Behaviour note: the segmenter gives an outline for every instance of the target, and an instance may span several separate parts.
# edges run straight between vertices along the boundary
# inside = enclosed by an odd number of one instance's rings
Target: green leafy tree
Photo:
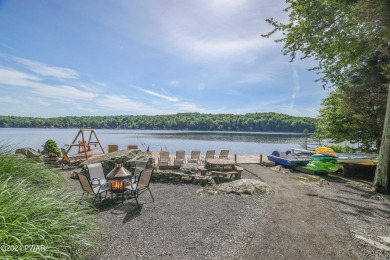
[[[79,117],[41,118],[12,117],[4,116],[0,116],[0,127],[48,127],[52,126],[57,127],[82,128],[109,128],[132,129],[161,129],[184,130],[192,130],[213,131],[217,130],[228,131],[267,131],[290,132],[302,132],[306,127],[310,132],[314,132],[316,119],[308,117],[296,117],[275,113],[252,113],[243,115],[227,114],[214,114],[186,113],[179,113],[174,115],[138,116],[103,116],[89,117],[85,116]]]
[[[317,68],[323,76],[320,80],[326,85],[331,84],[338,86],[344,84],[348,79],[348,72],[364,67],[367,60],[377,53],[382,60],[389,60],[390,18],[390,1],[386,0],[285,0],[289,7],[284,11],[289,12],[289,21],[285,23],[276,22],[273,18],[266,20],[274,26],[274,30],[263,36],[268,37],[278,32],[282,32],[282,38],[276,41],[284,43],[284,54],[289,55],[293,61],[299,53],[303,54],[302,58],[312,57],[319,62]],[[387,107],[379,156],[379,162],[376,169],[374,184],[375,190],[382,193],[390,194],[390,94],[387,98]],[[383,76],[390,79],[390,66],[388,62],[382,62]],[[390,83],[386,88],[390,89]]]
[[[50,139],[48,140],[47,140],[43,146],[43,153],[48,155],[50,157],[59,157],[61,154],[60,150],[57,145],[57,144],[54,140]]]
[[[370,151],[373,143],[378,150],[380,147],[386,109],[387,86],[388,81],[382,74],[382,70],[378,63],[378,56],[368,61],[365,68],[355,72],[351,76],[349,81],[331,92],[329,96],[323,101],[317,126],[316,132],[327,133],[326,137],[334,139],[337,142],[348,141],[355,142],[361,142],[364,150]]]

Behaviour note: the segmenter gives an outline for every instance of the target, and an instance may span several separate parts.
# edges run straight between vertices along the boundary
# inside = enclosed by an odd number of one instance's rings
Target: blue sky
[[[321,101],[328,94],[319,83],[313,81],[319,77],[315,72],[306,70],[317,65],[311,60],[289,62],[289,57],[282,55],[282,44],[277,44],[271,39],[264,39],[260,35],[272,29],[264,20],[270,16],[285,22],[288,15],[281,10],[286,6],[282,0],[190,0],[186,1],[172,0],[159,1],[151,0],[134,1],[130,0],[54,0],[50,1],[42,0],[0,0],[0,115],[45,117],[93,115],[141,115],[174,114],[180,112],[225,113],[241,114],[259,112],[276,112],[299,116],[317,116]]]

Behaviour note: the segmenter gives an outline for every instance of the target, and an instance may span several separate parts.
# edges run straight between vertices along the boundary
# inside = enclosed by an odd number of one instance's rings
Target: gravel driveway
[[[140,196],[141,209],[137,211],[135,201],[127,201],[122,205],[113,205],[107,200],[95,205],[101,212],[97,215],[104,228],[104,232],[99,237],[101,250],[91,257],[94,259],[370,259],[381,260],[390,259],[390,251],[378,248],[378,243],[386,247],[390,247],[383,239],[390,238],[390,202],[386,197],[370,192],[365,184],[331,176],[325,177],[329,184],[322,187],[312,184],[305,184],[293,177],[306,174],[288,174],[273,171],[267,168],[252,164],[244,166],[243,178],[262,179],[274,189],[274,194],[258,196],[218,195],[203,197],[197,196],[196,192],[201,186],[189,184],[152,183],[151,188],[155,201],[153,202],[147,191]],[[81,190],[78,181],[69,179],[70,190]]]
[[[255,232],[253,228],[261,219],[264,213],[271,195],[242,196],[231,194],[200,197],[195,192],[203,186],[185,184],[150,183],[151,188],[155,201],[153,202],[148,192],[141,194],[139,198],[141,210],[137,209],[134,201],[130,200],[121,205],[112,206],[110,201],[104,201],[100,203],[96,203],[96,207],[101,211],[98,215],[105,229],[100,239],[100,246],[102,250],[91,258],[96,259],[239,259],[243,249]],[[69,180],[70,185],[76,190],[80,188],[77,180]],[[242,178],[257,178],[252,175],[244,172]]]

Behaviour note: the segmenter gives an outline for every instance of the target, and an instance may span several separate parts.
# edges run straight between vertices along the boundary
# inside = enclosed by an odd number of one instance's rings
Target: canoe
[[[376,165],[377,163],[377,159],[376,155],[363,154],[345,153],[335,153],[332,148],[324,147],[320,147],[315,150],[315,154],[312,156],[313,160],[324,161],[325,161],[332,158],[329,157],[335,157],[338,163],[343,164],[351,164],[372,165]]]
[[[377,163],[378,161],[376,156],[367,154],[348,154],[338,153],[337,156],[337,160],[339,163],[346,164],[352,164],[371,165],[377,165]]]
[[[316,151],[311,150],[307,150],[298,148],[291,148],[291,151],[293,155],[304,156],[302,155],[309,156],[316,153],[314,152]]]

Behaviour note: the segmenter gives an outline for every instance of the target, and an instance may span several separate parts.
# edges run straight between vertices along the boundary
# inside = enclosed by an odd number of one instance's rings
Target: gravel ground
[[[330,183],[321,188],[315,185],[310,185],[311,189],[317,193],[319,197],[330,203],[332,207],[348,225],[356,243],[364,256],[364,259],[381,259],[386,260],[390,259],[390,251],[383,250],[378,248],[374,244],[380,247],[379,243],[390,248],[390,243],[386,243],[381,237],[387,237],[390,241],[390,196],[384,196],[370,191],[370,185],[364,181],[352,180],[335,176],[323,177]]]
[[[154,203],[147,191],[140,196],[141,210],[136,209],[135,201],[127,201],[122,205],[112,205],[109,200],[95,204],[100,211],[97,216],[105,231],[98,237],[101,250],[91,258],[96,259],[241,259],[243,251],[248,244],[256,238],[255,231],[265,214],[271,195],[257,196],[219,195],[204,197],[197,196],[196,192],[201,186],[189,184],[179,184],[151,183],[151,189],[155,199]],[[390,204],[389,197],[379,195],[370,191],[368,185],[363,182],[349,180],[335,176],[328,176],[324,178],[330,183],[321,187],[312,183],[307,185],[319,199],[329,204],[331,209],[347,224],[352,235],[353,241],[359,249],[363,259],[370,259],[381,260],[390,259],[390,252],[377,247],[378,243],[390,247],[381,237],[390,237]],[[77,180],[69,179],[70,190],[82,191]],[[242,178],[258,178],[244,170]],[[299,175],[305,176],[305,174],[285,174],[286,178]],[[70,175],[71,170],[63,173]],[[279,205],[269,205],[275,208]],[[293,242],[291,238],[285,238]]]
[[[153,202],[151,196],[146,192],[140,195],[139,199],[141,210],[136,209],[135,201],[130,200],[121,205],[112,205],[108,200],[95,204],[100,211],[98,217],[106,230],[100,238],[101,251],[92,257],[95,259],[238,259],[246,243],[250,240],[254,233],[253,227],[261,220],[271,195],[253,196],[242,196],[230,194],[201,197],[196,195],[196,191],[203,187],[196,185],[184,184],[151,183],[151,188],[155,201]],[[69,179],[69,184],[75,191],[80,189],[78,181]],[[255,178],[252,174],[243,172],[243,178]]]

